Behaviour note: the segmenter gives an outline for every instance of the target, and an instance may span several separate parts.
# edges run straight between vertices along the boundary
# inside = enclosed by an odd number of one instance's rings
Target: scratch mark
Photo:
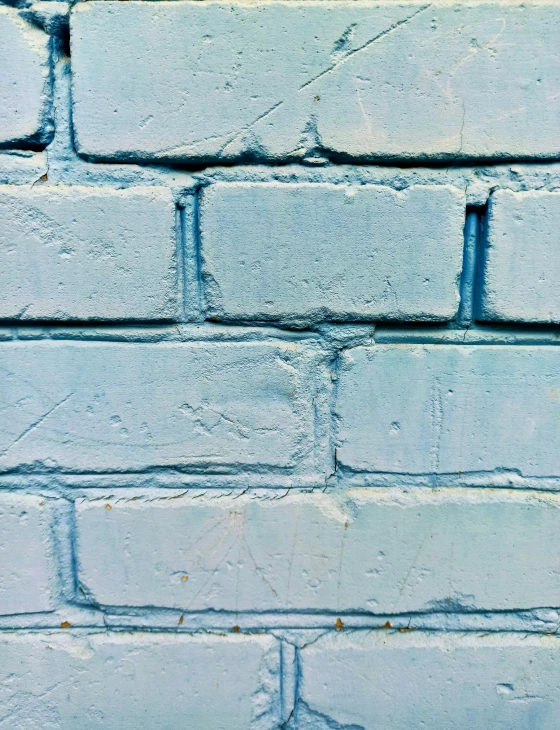
[[[233,137],[228,141],[219,149],[218,154],[222,154],[239,136],[250,129],[260,121],[265,118],[283,104],[285,102],[282,100],[273,105],[273,106],[263,113],[258,116],[258,117],[235,133]]]
[[[341,545],[340,552],[338,569],[337,586],[337,610],[341,609],[340,608],[340,598],[341,582],[342,574],[343,560],[345,549],[345,544],[347,532],[348,522],[346,522],[344,528],[342,535]]]
[[[71,393],[66,396],[58,403],[53,406],[36,421],[29,426],[6,448],[0,453],[0,457],[5,456],[11,449],[31,432],[37,428],[56,410],[60,407],[72,397],[75,393]]]
[[[275,597],[278,595],[277,592],[270,583],[266,577],[263,570],[259,567],[255,559],[247,541],[245,533],[245,512],[243,515],[243,520],[241,524],[240,529],[241,538],[249,556],[254,566],[256,572],[264,583],[265,583]]]
[[[186,607],[188,611],[192,605],[209,584],[224,562],[235,545],[238,540],[234,540],[225,553],[217,563],[207,579],[203,583],[200,588],[192,598]],[[237,526],[239,514],[234,512],[231,522],[220,539],[217,545],[214,546],[213,550],[216,550],[223,545],[229,536],[235,529]]]
[[[324,76],[334,71],[353,57],[365,50],[373,44],[409,22],[416,16],[430,8],[431,4],[422,7],[406,18],[393,24],[389,27],[370,39],[361,46],[347,53],[335,63],[301,86],[299,91],[309,87]]]
[[[184,414],[188,414],[193,418],[193,422],[207,435],[211,435],[214,430],[223,422],[229,429],[230,435],[235,435],[243,439],[248,439],[251,433],[251,429],[245,426],[237,420],[227,416],[218,409],[213,407],[204,402],[197,408],[185,403],[180,407],[180,411]],[[213,414],[218,420],[214,423],[209,425],[205,425],[204,418],[208,413]]]
[[[461,153],[463,149],[464,136],[464,132],[466,113],[466,107],[464,99],[462,99],[462,118],[460,132],[460,144],[458,152]]]
[[[430,414],[431,426],[432,444],[430,452],[431,454],[431,468],[432,472],[438,472],[439,468],[440,452],[443,418],[443,410],[441,394],[441,388],[440,383],[436,380],[432,386],[431,401],[431,409]]]
[[[428,531],[423,539],[420,544],[417,550],[413,560],[405,576],[400,587],[396,601],[392,612],[395,613],[398,605],[403,595],[405,589],[407,585],[411,574],[417,563],[418,559],[425,544],[428,538],[432,536],[430,531]]]
[[[32,306],[32,304],[29,304],[25,306],[15,315],[14,319],[22,319],[26,313]]]
[[[474,48],[470,48],[468,53],[456,63],[450,74],[448,84],[450,85],[451,81],[456,75],[462,66],[468,63],[476,56],[480,53],[489,49],[493,44],[497,42],[502,35],[506,27],[506,22],[505,18],[496,18],[491,21],[476,25],[463,27],[461,30],[471,31],[481,25],[483,27],[487,26],[491,22],[497,22],[501,24],[500,30],[489,40],[478,47]]]
[[[373,141],[374,137],[371,125],[371,121],[365,109],[360,88],[356,85],[356,89],[358,104],[360,108],[362,116],[365,122],[368,135],[369,139]]]
[[[295,554],[295,549],[299,534],[299,524],[300,516],[298,512],[294,533],[294,538],[292,544],[291,552],[288,575],[286,592],[285,605],[288,606],[289,598],[291,587],[292,571]]]

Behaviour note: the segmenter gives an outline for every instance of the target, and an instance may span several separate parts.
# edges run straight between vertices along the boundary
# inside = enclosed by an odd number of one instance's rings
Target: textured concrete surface
[[[6,424],[1,433],[0,468],[61,469],[71,471],[137,471],[162,466],[234,469],[239,466],[291,467],[297,455],[304,454],[310,438],[311,416],[305,369],[298,369],[298,359],[305,365],[305,353],[297,348],[285,354],[280,347],[269,344],[145,344],[44,342],[40,344],[6,343],[0,346],[0,367],[6,387],[0,398]]]
[[[109,727],[130,730],[146,726],[172,728],[184,723],[186,718],[190,726],[212,730],[241,730],[277,727],[277,706],[279,657],[278,644],[272,637],[176,636],[138,633],[114,635],[84,633],[74,636],[61,633],[18,635],[8,633],[0,637],[3,724],[10,730],[26,727],[59,728],[81,727],[99,730]]]
[[[53,597],[55,590],[53,581],[56,570],[54,563],[54,545],[51,532],[51,518],[46,500],[38,496],[0,493],[0,614],[16,614],[31,612],[49,611],[54,606]]]

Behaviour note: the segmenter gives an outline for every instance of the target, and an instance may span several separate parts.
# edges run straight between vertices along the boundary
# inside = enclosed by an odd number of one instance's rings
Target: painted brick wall
[[[22,0],[0,8],[0,727],[16,730],[557,730],[560,713],[560,288],[560,3],[331,0],[235,3],[90,0],[76,3]]]

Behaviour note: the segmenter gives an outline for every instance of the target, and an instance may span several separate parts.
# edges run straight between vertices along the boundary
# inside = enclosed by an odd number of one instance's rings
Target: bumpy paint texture
[[[560,269],[560,6],[559,2],[386,2],[323,0],[239,3],[142,0],[67,2],[0,2],[0,724],[6,730],[463,730],[556,730],[560,713],[560,430]]]

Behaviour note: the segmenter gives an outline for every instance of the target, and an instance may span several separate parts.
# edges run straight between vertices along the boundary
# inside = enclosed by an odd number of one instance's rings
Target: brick
[[[77,503],[77,558],[80,581],[99,605],[164,607],[196,611],[208,610],[249,611],[315,610],[399,613],[456,608],[475,610],[516,610],[558,605],[560,601],[560,578],[556,568],[560,537],[560,496],[490,489],[479,495],[459,490],[402,492],[360,488],[345,493],[343,501],[317,494],[290,495],[279,500],[250,497],[227,498],[218,493],[170,499],[158,497],[83,501]]]
[[[197,161],[202,162],[239,159],[298,159],[317,152],[341,159],[372,160],[446,160],[559,157],[560,152],[560,97],[556,92],[560,77],[557,39],[560,33],[560,15],[554,3],[415,4],[386,2],[272,3],[259,5],[185,2],[164,4],[101,2],[79,4],[73,9],[71,30],[76,143],[82,155],[100,159]]]
[[[53,551],[48,510],[44,500],[35,496],[19,494],[4,493],[0,495],[0,614],[5,615],[48,611],[53,609],[53,593],[52,582],[54,571],[52,563]]]
[[[403,473],[410,474],[493,472],[497,470],[513,470],[522,476],[560,476],[560,455],[557,424],[558,414],[560,351],[554,347],[472,346],[426,346],[401,344],[394,346],[359,347],[343,355],[336,411],[339,423],[338,463],[354,471]]]
[[[515,635],[446,635],[415,633],[406,634],[357,632],[347,635],[343,632],[325,637],[302,650],[300,691],[303,703],[298,727],[318,730],[352,728],[367,730],[416,730],[422,728],[465,730],[510,730],[514,728],[536,728],[550,730],[557,728],[560,699],[557,687],[559,641],[556,637]]]
[[[560,296],[557,283],[560,276],[560,238],[558,232],[560,228],[560,193],[537,191],[519,193],[503,190],[494,193],[490,197],[484,268],[480,319],[496,321],[507,321],[553,323],[560,323]]]
[[[50,139],[52,132],[50,100],[49,38],[46,33],[25,21],[15,9],[0,6],[0,61],[2,68],[0,79],[0,147],[31,146],[44,146]]]
[[[178,317],[179,305],[176,265],[176,245],[174,204],[169,189],[152,187],[117,189],[58,186],[29,188],[3,185],[0,189],[0,253],[2,257],[0,284],[3,294],[0,304],[0,318],[64,320],[172,319]]]
[[[204,191],[201,202],[201,235],[208,314],[222,320],[278,320],[291,323],[318,320],[372,319],[450,320],[456,314],[458,303],[457,283],[461,270],[465,205],[463,192],[449,186],[413,186],[401,192],[382,186],[367,185],[354,187],[324,184],[276,184],[226,183],[212,185]]]
[[[22,342],[0,344],[0,367],[6,378],[0,397],[0,407],[4,409],[5,424],[0,434],[0,470],[8,470],[20,467],[77,471],[132,471],[161,467],[201,468],[211,472],[236,469],[240,464],[249,467],[292,467],[309,449],[313,431],[311,398],[306,377],[308,361],[304,347],[289,343],[168,343],[148,344],[130,343]]]
[[[278,643],[269,636],[243,636],[181,635],[130,633],[113,635],[102,633],[58,633],[4,634],[0,637],[2,702],[2,723],[5,730],[19,730],[23,728],[73,728],[135,730],[142,728],[203,728],[207,730],[271,730],[277,726]]]

